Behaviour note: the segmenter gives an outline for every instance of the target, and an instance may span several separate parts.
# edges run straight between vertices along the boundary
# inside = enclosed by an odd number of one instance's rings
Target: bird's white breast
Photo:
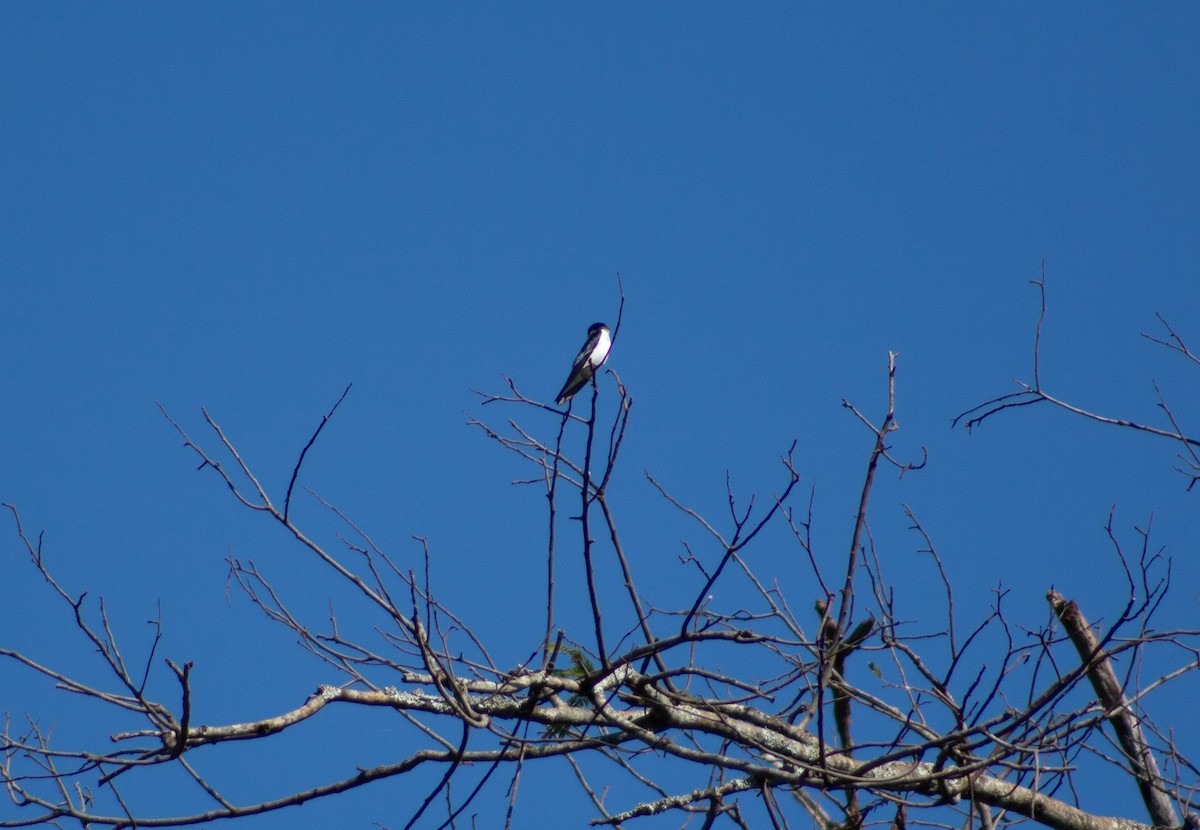
[[[597,342],[588,359],[589,365],[594,369],[599,367],[607,358],[611,345],[611,338],[608,330],[604,329],[600,331]]]

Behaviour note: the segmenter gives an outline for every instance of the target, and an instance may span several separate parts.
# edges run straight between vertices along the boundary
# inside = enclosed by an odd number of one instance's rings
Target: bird
[[[610,331],[606,324],[597,322],[589,327],[586,341],[574,360],[570,373],[559,394],[556,402],[560,406],[567,402],[593,377],[596,371],[607,359],[612,343]]]

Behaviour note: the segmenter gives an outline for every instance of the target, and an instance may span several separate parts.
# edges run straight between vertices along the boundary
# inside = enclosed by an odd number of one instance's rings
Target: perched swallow
[[[587,340],[575,359],[569,376],[557,398],[557,404],[561,406],[572,398],[593,376],[595,372],[607,359],[611,346],[610,329],[604,323],[594,323],[589,327]]]

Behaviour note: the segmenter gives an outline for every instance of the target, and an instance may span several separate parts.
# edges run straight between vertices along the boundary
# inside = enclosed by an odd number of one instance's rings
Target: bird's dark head
[[[606,324],[598,322],[591,325],[588,330],[589,337],[590,336],[597,333],[602,330],[607,330],[608,328]]]

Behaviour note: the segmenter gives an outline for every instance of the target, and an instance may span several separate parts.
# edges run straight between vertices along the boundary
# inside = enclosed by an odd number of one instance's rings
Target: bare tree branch
[[[1060,593],[1052,590],[1047,595],[1047,599],[1075,645],[1098,700],[1104,708],[1126,758],[1133,768],[1134,775],[1153,824],[1165,827],[1174,827],[1179,821],[1172,805],[1163,790],[1158,765],[1143,737],[1138,718],[1131,708],[1131,703],[1126,697],[1113,669],[1109,658],[1104,652],[1090,625],[1074,600],[1067,601]]]
[[[416,563],[393,558],[342,510],[306,488],[320,506],[316,529],[299,525],[289,509],[302,463],[347,393],[326,414],[292,468],[281,506],[210,412],[200,410],[212,452],[164,413],[202,469],[211,468],[237,504],[269,517],[283,539],[350,593],[312,609],[253,561],[229,557],[227,582],[315,659],[323,681],[313,694],[292,690],[292,705],[236,722],[200,722],[209,707],[190,660],[166,657],[161,618],[143,648],[130,647],[104,602],[70,590],[50,571],[41,536],[30,536],[9,504],[28,572],[72,626],[102,674],[4,644],[0,657],[72,697],[95,704],[108,745],[53,732],[37,717],[7,718],[0,739],[0,778],[16,810],[0,826],[175,827],[261,815],[430,768],[407,825],[456,827],[491,797],[506,826],[520,826],[520,801],[549,759],[565,759],[593,810],[592,824],[625,828],[664,813],[699,827],[944,828],[1006,830],[1024,822],[1055,830],[1147,830],[1151,825],[1088,811],[1081,780],[1138,784],[1154,826],[1198,827],[1195,737],[1156,716],[1160,692],[1200,669],[1200,631],[1158,629],[1155,619],[1171,582],[1171,562],[1151,541],[1148,523],[1124,549],[1110,513],[1108,532],[1127,591],[1097,633],[1073,604],[1051,591],[1054,613],[1032,622],[1015,615],[1011,597],[1029,586],[1000,585],[977,610],[956,601],[955,587],[931,533],[904,504],[915,550],[934,560],[895,586],[888,577],[905,563],[875,521],[879,464],[889,463],[903,476],[926,462],[904,462],[888,443],[896,429],[897,354],[889,353],[884,417],[876,422],[842,403],[870,432],[861,488],[846,507],[850,545],[830,550],[814,530],[815,488],[799,513],[789,500],[801,478],[794,441],[782,458],[784,480],[767,502],[739,494],[726,474],[723,518],[709,517],[672,495],[656,478],[628,499],[611,496],[626,455],[632,398],[620,377],[594,385],[587,417],[528,398],[508,377],[504,394],[481,396],[488,412],[514,413],[502,423],[467,422],[529,469],[514,483],[535,485],[546,504],[545,626],[524,643],[495,639],[529,603],[499,603],[483,612],[452,609],[429,566],[436,553],[422,536]],[[351,706],[385,724],[391,757],[350,771],[322,765],[316,778],[283,793],[231,798],[222,760],[234,745],[269,752],[273,737],[313,721],[337,723]],[[648,510],[653,492],[692,519],[709,547],[684,539],[683,569],[701,589],[681,599],[636,574],[646,552],[628,549],[622,510]],[[1132,425],[1081,411],[1046,394],[1039,351],[1046,312],[1043,274],[1041,311],[1034,337],[1033,384],[962,414],[969,428],[1004,410],[1045,401],[1109,424]],[[154,814],[136,797],[155,770],[184,782],[173,815]],[[1182,442],[1181,458],[1198,478],[1200,459],[1160,392],[1158,400],[1174,431],[1138,427]],[[580,535],[556,532],[561,506],[578,497]],[[562,555],[582,560],[578,586],[563,583]],[[1166,346],[1199,363],[1166,320]],[[166,688],[169,703],[153,700],[147,690]],[[816,627],[794,609],[816,608]],[[496,664],[513,647],[520,663]],[[592,517],[603,517],[603,530],[592,537]],[[624,318],[623,287],[613,339]]]

